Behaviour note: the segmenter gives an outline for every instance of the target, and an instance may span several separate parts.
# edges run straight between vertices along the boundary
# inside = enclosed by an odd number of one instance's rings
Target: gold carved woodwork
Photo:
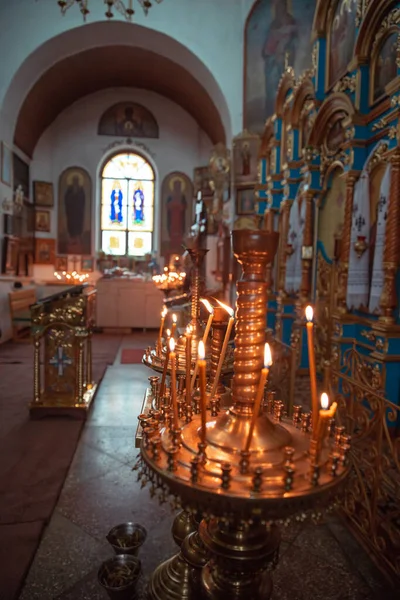
[[[312,53],[312,69],[313,73],[317,76],[318,70],[318,64],[319,46],[319,42],[317,42],[313,44]]]
[[[365,14],[369,4],[369,0],[357,0],[356,17],[356,26],[358,27],[360,26]]]
[[[319,251],[317,262],[317,273],[316,296],[315,310],[316,332],[316,344],[317,368],[321,374],[324,370],[325,361],[330,360],[331,356],[331,343],[333,332],[333,323],[332,310],[336,302],[335,268],[333,263],[328,263]]]
[[[280,232],[278,254],[278,291],[283,292],[285,288],[286,266],[286,249],[289,226],[289,217],[292,204],[292,200],[284,199],[281,204],[280,209]]]
[[[398,201],[400,193],[400,148],[398,145],[390,158],[391,164],[391,175],[388,207],[387,211],[386,232],[383,255],[383,260],[384,282],[380,302],[380,320],[389,323],[394,323],[394,318],[393,313],[397,306],[396,279],[399,264],[400,242],[400,205]]]
[[[400,445],[397,438],[391,437],[389,426],[399,421],[400,407],[386,399],[383,391],[384,367],[372,360],[368,360],[357,352],[354,347],[344,352],[341,363],[332,367],[332,380],[335,384],[335,397],[342,422],[352,437],[352,459],[355,467],[352,473],[352,482],[346,489],[343,510],[351,527],[363,544],[393,580],[400,579],[400,531],[398,524],[400,517],[400,506],[398,500],[398,483],[400,479]]]
[[[303,234],[302,247],[313,247],[313,217],[314,213],[313,209],[314,199],[314,192],[308,191],[303,194],[302,202],[306,202],[304,231]],[[301,305],[303,305],[310,299],[312,271],[312,256],[310,259],[302,257],[302,275],[300,287],[300,295]]]
[[[367,169],[370,174],[380,163],[386,159],[385,156],[388,150],[388,142],[382,142],[375,150],[368,163]]]
[[[209,161],[210,173],[210,185],[214,192],[214,198],[212,203],[209,202],[205,203],[208,218],[207,220],[208,224],[221,221],[223,209],[223,202],[225,190],[229,188],[231,161],[230,151],[229,151],[224,144],[220,143],[214,147]]]
[[[374,35],[374,39],[372,49],[372,56],[375,56],[376,52],[380,45],[383,38],[387,34],[388,30],[392,27],[400,24],[400,8],[394,8],[383,20],[378,30]]]
[[[348,270],[350,251],[350,246],[353,206],[354,188],[357,178],[359,177],[349,172],[346,178],[346,192],[345,209],[342,238],[340,259],[338,267],[337,280],[337,301],[339,310],[343,312],[347,312],[346,301],[347,292]]]
[[[341,79],[335,84],[334,89],[335,92],[344,92],[348,91],[353,94],[356,90],[357,84],[357,80],[356,75],[351,75],[353,76],[346,76]]]

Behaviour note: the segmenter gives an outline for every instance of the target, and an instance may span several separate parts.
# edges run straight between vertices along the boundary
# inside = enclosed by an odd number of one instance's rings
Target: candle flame
[[[228,305],[224,304],[218,300],[217,299],[218,304],[224,309],[227,311],[231,318],[232,317],[234,316],[234,310],[230,307]]]
[[[305,311],[305,315],[308,322],[311,322],[313,319],[313,309],[310,305],[306,307]]]
[[[173,323],[176,323],[177,321],[177,316],[178,315],[174,314],[172,316]]]
[[[270,346],[267,342],[265,345],[264,354],[264,364],[265,368],[269,368],[272,364],[272,356]]]
[[[204,360],[205,356],[205,349],[203,341],[201,340],[198,345],[198,357],[200,360]]]
[[[167,309],[168,308],[164,307],[161,313],[162,318],[166,318],[165,317],[167,314]]]
[[[321,408],[324,410],[328,409],[329,403],[329,398],[327,394],[326,393],[322,393],[321,396]]]
[[[171,334],[171,330],[169,329],[167,329],[166,332],[167,337],[170,338]]]
[[[169,345],[171,353],[172,352],[174,352],[175,346],[175,341],[173,337],[171,337],[169,341]]]
[[[204,305],[210,314],[214,313],[213,312],[213,308],[209,301],[208,300],[203,298],[204,299],[200,299],[200,300]]]
[[[191,324],[189,324],[186,329],[186,334],[189,335],[192,333],[192,328]]]

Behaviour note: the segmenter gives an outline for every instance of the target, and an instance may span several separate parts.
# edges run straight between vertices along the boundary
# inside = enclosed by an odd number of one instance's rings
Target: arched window
[[[101,250],[107,254],[122,256],[143,256],[152,251],[153,241],[154,201],[154,193],[155,175],[152,167],[141,155],[130,152],[116,154],[105,165],[101,174]]]

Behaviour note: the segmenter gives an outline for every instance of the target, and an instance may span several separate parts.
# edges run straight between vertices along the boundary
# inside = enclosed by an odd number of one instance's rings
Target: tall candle
[[[169,355],[170,351],[169,347],[169,343],[168,341],[166,348],[166,353],[164,365],[161,382],[160,387],[160,397],[162,400],[165,390],[165,384],[168,367],[169,361]],[[166,332],[168,340],[169,340],[170,336],[170,331],[168,328]]]
[[[200,383],[200,391],[201,425],[201,442],[204,443],[206,442],[206,404],[207,400],[206,391],[206,369],[205,350],[203,341],[200,341],[198,347],[198,361],[197,361]]]
[[[178,407],[177,400],[176,377],[176,360],[175,345],[175,341],[173,337],[171,337],[169,343],[170,352],[169,356],[171,363],[171,381],[172,397],[172,401],[174,424],[174,428],[178,430],[179,424]]]
[[[230,338],[234,322],[233,310],[229,307],[225,305],[218,301],[218,303],[230,313],[230,317],[225,335],[224,341],[222,347],[218,364],[210,396],[212,398],[214,397],[218,384],[222,369],[223,363],[225,359],[227,348]]]
[[[312,410],[312,424],[313,430],[317,430],[318,420],[318,411],[319,409],[317,397],[316,365],[315,360],[314,335],[313,330],[313,310],[311,306],[307,306],[305,311],[307,322],[307,331],[308,351],[309,359],[310,381],[311,392]]]
[[[162,343],[162,336],[164,327],[165,319],[167,312],[167,308],[166,310],[165,306],[161,313],[161,320],[159,333],[158,340],[158,350],[161,355]]]
[[[171,337],[173,338],[175,334],[177,325],[177,315],[175,314],[173,314],[172,317],[173,322],[171,332]]]
[[[209,301],[205,299],[199,300],[202,302],[209,312],[209,316],[203,337],[203,343],[205,347],[213,319],[213,308],[209,302]],[[191,390],[193,391],[198,371],[198,363],[196,363],[193,374],[191,382]]]
[[[266,342],[264,353],[264,367],[261,372],[261,375],[253,410],[250,426],[245,448],[245,451],[248,452],[250,448],[255,426],[260,411],[261,401],[263,397],[264,392],[264,388],[269,374],[269,369],[272,364],[272,358],[269,344]]]
[[[186,364],[186,404],[189,406],[191,403],[191,347],[192,343],[191,326],[189,325],[186,332]]]

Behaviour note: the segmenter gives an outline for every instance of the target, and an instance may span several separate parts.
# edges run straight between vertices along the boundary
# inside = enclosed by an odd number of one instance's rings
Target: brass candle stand
[[[311,446],[310,416],[296,406],[291,420],[284,413],[283,403],[271,396],[261,408],[256,420],[249,450],[245,451],[263,362],[267,289],[265,281],[266,266],[274,259],[279,235],[271,231],[233,231],[233,251],[243,268],[243,276],[237,287],[237,303],[232,408],[220,412],[211,406],[208,411],[205,442],[201,441],[201,412],[196,405],[186,406],[176,429],[173,424],[168,406],[161,398],[160,410],[150,410],[148,415],[142,416],[143,434],[138,478],[151,485],[151,494],[157,494],[161,503],[171,499],[174,507],[180,506],[189,515],[194,515],[201,521],[198,532],[191,532],[183,542],[179,556],[180,566],[186,559],[185,585],[177,585],[177,572],[171,566],[176,557],[160,565],[151,578],[148,597],[154,600],[189,598],[267,600],[272,594],[271,568],[277,561],[280,540],[279,525],[289,525],[293,517],[303,520],[309,513],[315,517],[334,503],[344,488],[348,471],[349,437],[332,421],[317,455]],[[196,551],[185,553],[194,537]]]

